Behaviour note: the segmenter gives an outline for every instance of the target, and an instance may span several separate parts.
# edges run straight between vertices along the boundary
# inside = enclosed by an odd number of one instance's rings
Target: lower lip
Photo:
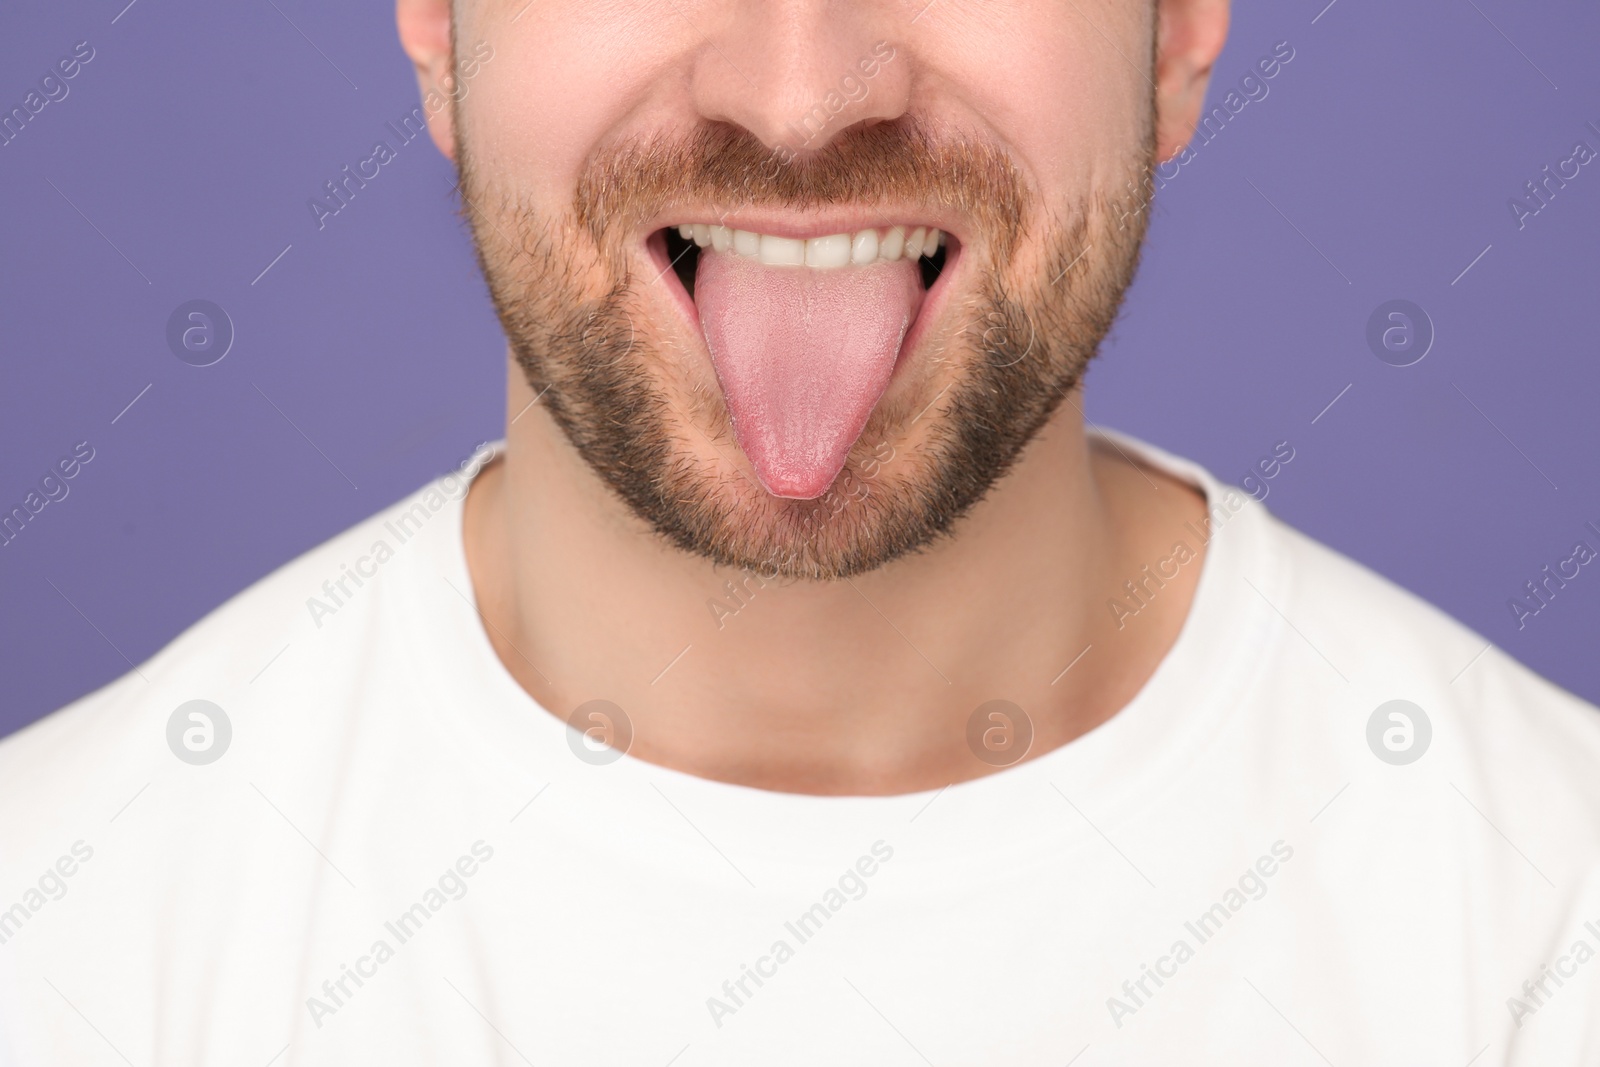
[[[902,341],[895,368],[896,375],[932,328],[943,309],[952,278],[962,258],[963,250],[960,244],[947,235],[944,267],[932,287],[925,290],[914,320]],[[666,239],[663,231],[656,231],[646,241],[646,250],[657,271],[657,279],[665,285],[675,305],[683,317],[685,326],[696,336],[703,338],[697,307],[678,278],[667,252]]]

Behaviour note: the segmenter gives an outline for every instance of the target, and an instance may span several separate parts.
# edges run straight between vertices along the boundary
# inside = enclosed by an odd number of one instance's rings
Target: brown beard
[[[1003,477],[1082,375],[1111,324],[1135,269],[1146,222],[1145,198],[1097,190],[1061,216],[1046,215],[1002,149],[984,142],[934,136],[911,118],[846,129],[817,153],[783,162],[746,130],[710,122],[686,138],[631,141],[608,149],[591,162],[576,191],[570,217],[538,212],[474,167],[465,137],[457,147],[461,190],[481,266],[515,359],[577,453],[638,517],[680,549],[769,578],[840,579],[872,570],[941,539]],[[961,255],[982,255],[976,292],[951,294],[949,331],[925,337],[926,359],[898,369],[921,379],[911,396],[880,402],[831,491],[811,502],[771,497],[748,475],[704,356],[654,334],[641,298],[640,250],[627,244],[645,223],[673,205],[802,208],[879,204],[945,204],[972,222]],[[1120,174],[1129,190],[1148,190],[1154,149],[1147,129],[1141,153]],[[1015,258],[1035,228],[1040,235],[1030,276],[1018,278]],[[941,390],[934,375],[943,365],[955,372]]]

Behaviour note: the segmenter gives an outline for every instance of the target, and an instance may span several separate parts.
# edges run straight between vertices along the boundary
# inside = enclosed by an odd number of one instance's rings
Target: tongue
[[[916,315],[923,292],[917,265],[910,260],[826,269],[764,265],[749,256],[706,250],[700,254],[694,290],[700,319],[738,441],[768,493],[781,497],[811,500],[831,487],[890,379],[904,334]]]

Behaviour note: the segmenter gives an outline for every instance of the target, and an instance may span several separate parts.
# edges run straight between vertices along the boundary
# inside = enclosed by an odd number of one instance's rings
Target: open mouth
[[[916,345],[920,313],[941,293],[940,278],[959,255],[960,242],[935,227],[887,225],[809,237],[779,235],[691,221],[657,231],[648,243],[663,272],[674,274],[698,320],[727,405],[736,439],[768,492],[781,498],[814,499],[833,485],[900,362],[902,350]]]
[[[806,239],[779,237],[718,225],[695,223],[660,230],[672,268],[692,300],[701,249],[739,254],[773,266],[806,266],[816,269],[831,269],[910,259],[917,264],[924,290],[932,289],[946,266],[948,235],[935,228],[892,226]]]

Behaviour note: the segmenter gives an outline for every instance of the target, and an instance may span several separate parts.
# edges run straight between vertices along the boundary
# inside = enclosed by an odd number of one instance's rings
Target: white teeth
[[[851,237],[847,234],[838,234],[824,237],[808,239],[806,243],[805,262],[807,266],[817,268],[829,268],[842,267],[851,262]]]
[[[806,244],[804,240],[780,237],[771,235],[761,235],[759,259],[763,264],[773,266],[799,266],[805,263],[805,248]]]
[[[886,261],[894,261],[900,258],[903,250],[905,237],[903,228],[897,226],[890,228],[887,234],[881,239],[879,247],[879,259]]]
[[[864,265],[874,262],[878,258],[879,242],[876,229],[867,229],[857,233],[851,243],[851,262],[858,265]]]
[[[873,228],[806,239],[781,237],[712,224],[692,223],[677,226],[679,235],[700,247],[750,257],[772,266],[805,266],[817,269],[833,269],[851,265],[862,265],[931,256],[945,243],[945,234],[936,228],[916,227],[907,232],[906,227],[892,226],[883,231]]]
[[[918,227],[908,236],[904,251],[905,257],[914,260],[921,257],[923,250],[923,245],[926,234],[926,228]]]

